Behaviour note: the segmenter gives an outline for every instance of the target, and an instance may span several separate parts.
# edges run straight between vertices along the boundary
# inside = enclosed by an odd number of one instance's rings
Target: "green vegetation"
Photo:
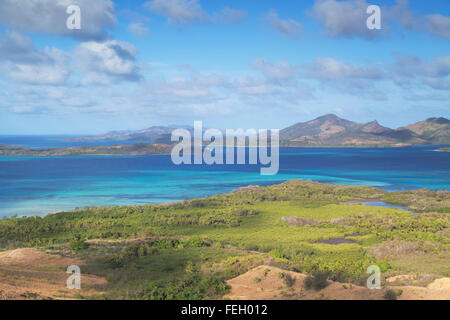
[[[440,145],[445,144],[449,144],[450,138],[450,120],[440,117],[442,118],[430,118],[426,120],[410,125],[404,128],[405,130],[409,130],[422,139],[427,141],[429,144]]]
[[[295,284],[296,280],[296,278],[287,273],[281,273],[280,276],[280,278],[282,278],[287,287],[291,287]]]
[[[79,239],[77,240],[71,241],[69,244],[69,249],[75,251],[77,251],[82,250],[86,248],[86,245],[84,241]]]
[[[328,286],[328,282],[329,274],[328,272],[322,272],[318,271],[313,273],[313,275],[309,275],[305,280],[304,285],[306,289],[313,289],[317,291],[323,289]]]
[[[170,154],[173,146],[162,144],[157,144],[140,143],[132,145],[123,145],[103,146],[81,147],[60,148],[48,149],[27,149],[17,146],[0,145],[0,156],[67,156],[90,155],[139,155],[162,154]]]
[[[21,247],[37,247],[86,260],[85,272],[106,277],[108,283],[102,290],[106,292],[104,298],[157,299],[202,299],[222,297],[227,291],[226,280],[237,276],[257,266],[270,263],[281,268],[312,275],[308,281],[311,288],[319,288],[328,280],[363,284],[367,278],[366,267],[377,264],[383,272],[420,272],[450,277],[449,262],[450,243],[449,234],[450,192],[421,190],[390,193],[376,188],[328,185],[305,181],[294,180],[276,186],[243,188],[232,193],[168,204],[115,207],[92,207],[40,217],[12,218],[0,221],[0,250]],[[390,208],[347,204],[352,200],[379,199],[389,203],[397,203],[409,208],[412,212]],[[318,241],[349,238],[355,243],[328,244]],[[284,276],[286,286],[293,285],[295,280]],[[410,261],[414,258],[417,265],[413,270]]]
[[[391,289],[390,289],[385,292],[384,297],[385,300],[397,300],[397,297],[401,295],[402,293],[402,291],[401,290],[397,291],[395,291]]]

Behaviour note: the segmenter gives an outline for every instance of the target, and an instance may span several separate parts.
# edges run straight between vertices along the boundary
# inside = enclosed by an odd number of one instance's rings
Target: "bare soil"
[[[0,300],[36,300],[59,299],[77,299],[103,293],[99,289],[106,283],[106,279],[96,276],[87,274],[83,274],[83,269],[84,261],[48,254],[32,248],[12,250],[0,253]],[[70,274],[66,273],[67,267],[74,265],[81,267],[81,290],[68,290],[66,282]]]
[[[357,286],[353,284],[329,281],[329,285],[324,289],[317,291],[313,289],[307,290],[304,286],[304,282],[307,276],[299,273],[288,271],[272,266],[259,266],[240,276],[232,279],[227,282],[231,287],[231,293],[225,297],[234,300],[313,300],[317,299],[336,300],[383,300],[385,292],[390,289],[402,293],[398,297],[399,300],[424,300],[435,299],[450,300],[450,278],[443,278],[435,280],[425,287],[413,286],[389,286],[388,280],[388,286],[379,290],[370,290],[365,287]],[[296,279],[294,284],[289,287],[280,275],[283,273],[287,274]]]

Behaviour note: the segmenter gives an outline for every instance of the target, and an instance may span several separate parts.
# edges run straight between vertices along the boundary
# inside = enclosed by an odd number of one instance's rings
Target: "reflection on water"
[[[393,208],[405,211],[410,212],[407,208],[400,206],[396,205],[388,204],[382,201],[364,201],[360,202],[355,202],[351,204],[357,204],[370,206],[381,207]]]

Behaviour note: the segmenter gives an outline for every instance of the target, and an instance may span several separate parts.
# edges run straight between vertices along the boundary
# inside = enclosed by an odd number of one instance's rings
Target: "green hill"
[[[284,145],[313,146],[365,146],[384,145],[395,146],[415,144],[450,144],[450,121],[444,118],[433,118],[395,130],[380,125],[376,120],[365,124],[354,122],[340,118],[332,113],[307,122],[299,123],[284,129],[280,133],[280,137]]]
[[[450,120],[440,117],[442,118],[430,118],[426,120],[407,126],[403,128],[412,132],[421,138],[427,141],[431,144],[450,144]]]

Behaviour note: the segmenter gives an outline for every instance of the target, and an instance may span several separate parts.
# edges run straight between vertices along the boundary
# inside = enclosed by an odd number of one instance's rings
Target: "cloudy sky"
[[[450,117],[450,5],[448,0],[385,0],[277,0],[152,0],[148,1],[96,0],[0,0],[0,134],[92,134],[124,129],[140,129],[155,125],[192,125],[194,120],[203,120],[206,127],[227,128],[281,128],[331,112],[354,121],[367,122],[376,119],[383,125],[396,127],[435,116]],[[368,4],[379,5],[382,9],[382,30],[369,30],[366,26]],[[66,27],[67,7],[76,3],[81,9],[81,30],[71,30]]]

